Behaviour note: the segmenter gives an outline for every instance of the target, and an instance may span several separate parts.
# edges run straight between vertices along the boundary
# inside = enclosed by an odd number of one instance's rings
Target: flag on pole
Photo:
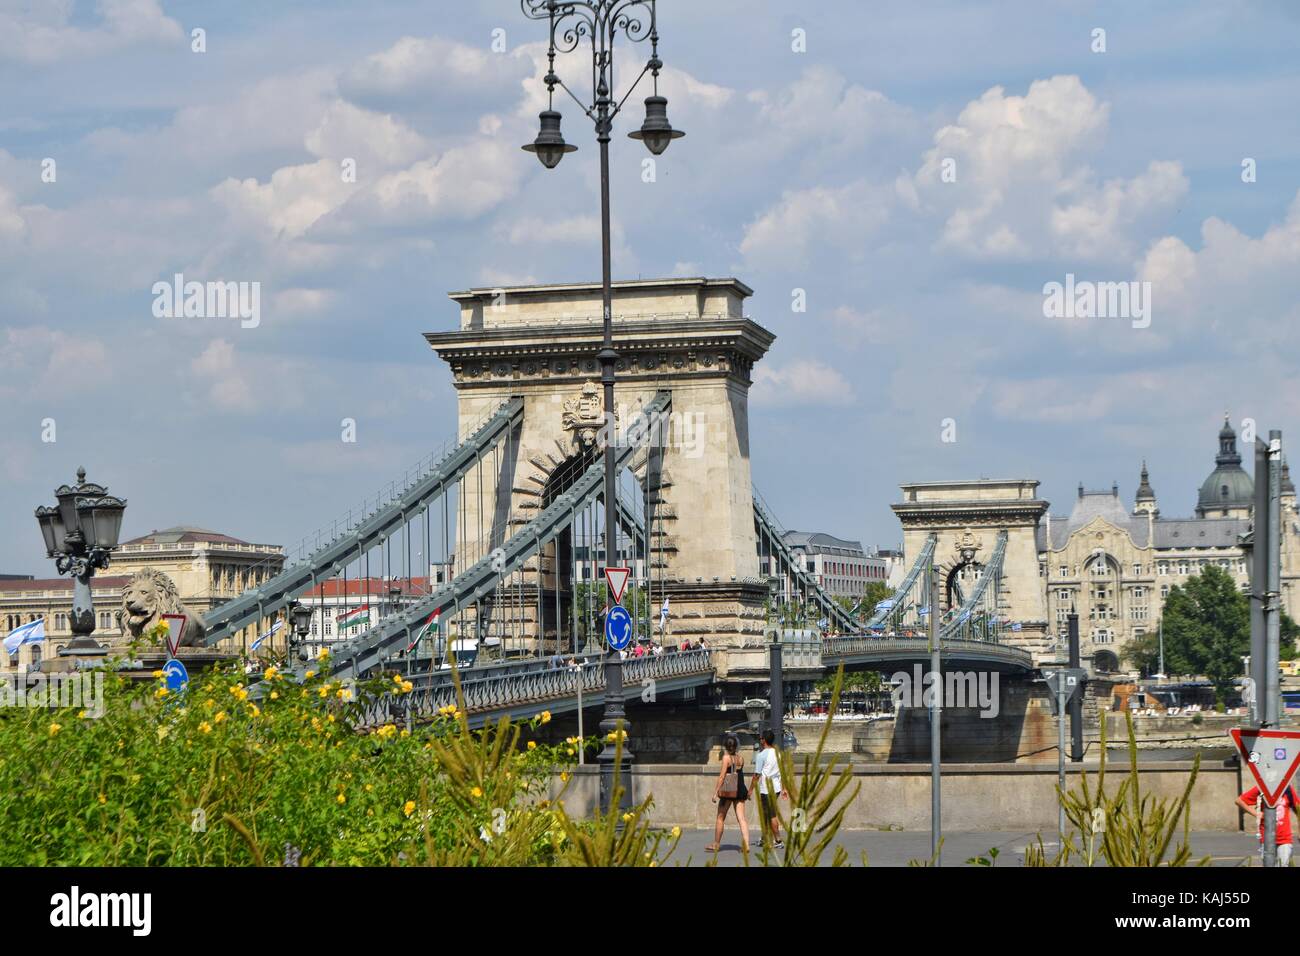
[[[337,616],[336,621],[341,630],[364,624],[368,624],[370,619],[370,610],[369,605],[364,605]]]
[[[7,653],[11,655],[17,651],[21,645],[42,642],[45,638],[44,618],[13,629],[3,641],[3,645]]]
[[[1011,631],[1018,632],[1022,630],[1022,626],[1021,622],[1017,621],[1011,624],[1010,627]]]
[[[669,616],[669,598],[665,596],[660,613],[660,629],[663,633]]]
[[[269,629],[254,640],[250,647],[250,652],[256,652],[266,639],[277,633],[284,625],[284,620],[278,620]]]
[[[440,624],[440,609],[434,612],[424,623],[412,642],[406,649],[408,653],[415,649],[416,647],[424,637],[429,635],[436,636],[439,630]]]

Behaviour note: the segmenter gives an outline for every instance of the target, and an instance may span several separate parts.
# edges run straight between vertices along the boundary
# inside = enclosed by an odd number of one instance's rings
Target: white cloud
[[[1107,132],[1109,109],[1089,92],[1075,75],[1034,81],[1025,96],[1007,95],[1002,87],[993,87],[963,109],[956,123],[940,128],[910,183],[897,183],[899,196],[912,206],[944,215],[940,244],[970,257],[1004,260],[1065,256],[1089,259],[1129,260],[1136,253],[1142,228],[1154,216],[1174,208],[1189,186],[1178,162],[1152,161],[1144,172],[1131,179],[1114,179],[1100,185],[1082,157],[1099,150]]]
[[[766,406],[847,405],[855,399],[852,385],[834,368],[817,360],[795,360],[783,366],[759,364],[754,371],[751,399],[756,405]]]
[[[101,22],[91,29],[70,25],[75,6],[72,0],[0,0],[0,60],[10,59],[32,64],[47,64],[70,58],[86,58],[133,45],[180,43],[184,35],[179,23],[164,14],[157,0],[98,0],[95,6]]]
[[[1300,192],[1296,194],[1284,219],[1254,238],[1215,216],[1202,222],[1200,250],[1194,250],[1177,237],[1165,237],[1152,244],[1140,266],[1138,278],[1152,282],[1154,321],[1177,333],[1188,343],[1203,343],[1208,332],[1214,334],[1215,348],[1253,354],[1280,353],[1295,356],[1300,350],[1293,331],[1300,326],[1300,298],[1296,294],[1296,278],[1300,273]]]
[[[247,368],[236,361],[233,345],[224,339],[217,339],[212,341],[204,351],[190,363],[190,369],[206,387],[206,398],[220,410],[245,412],[253,410],[257,406]]]
[[[806,189],[785,192],[780,200],[747,226],[740,244],[740,251],[751,264],[798,264],[806,261],[816,248],[834,247],[840,253],[855,257],[866,252],[864,240],[876,232],[888,219],[892,197],[888,190],[860,181],[841,187],[818,186]]]

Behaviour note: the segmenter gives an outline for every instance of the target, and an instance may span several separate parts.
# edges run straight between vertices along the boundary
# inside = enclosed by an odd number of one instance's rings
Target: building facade
[[[867,554],[859,542],[842,539],[823,533],[787,531],[783,539],[794,555],[801,569],[811,573],[819,584],[833,595],[839,597],[860,598],[865,595],[867,585],[874,581],[885,582],[888,575],[887,561],[880,556]]]
[[[1047,594],[1050,629],[1059,642],[1066,637],[1068,614],[1075,608],[1080,619],[1081,651],[1101,670],[1120,670],[1123,648],[1130,642],[1158,630],[1164,602],[1171,590],[1211,565],[1223,569],[1244,591],[1249,585],[1250,558],[1241,541],[1252,525],[1253,479],[1242,468],[1234,430],[1225,419],[1214,469],[1201,485],[1193,518],[1164,518],[1145,461],[1131,511],[1122,504],[1117,485],[1106,491],[1088,491],[1080,484],[1071,514],[1066,518],[1045,514],[1039,529],[1039,575]],[[1293,618],[1300,609],[1300,531],[1294,486],[1286,468],[1283,481],[1282,597],[1284,607]]]
[[[112,555],[108,569],[92,579],[92,596],[96,612],[96,638],[102,641],[122,638],[116,617],[124,589],[134,573],[145,568],[156,569],[174,580],[183,603],[201,614],[282,571],[285,562],[281,546],[250,543],[231,536],[187,525],[152,532],[122,543]],[[66,577],[38,578],[0,577],[0,623],[5,624],[5,633],[23,624],[44,618],[46,638],[43,644],[23,645],[15,655],[0,654],[0,669],[27,668],[56,653],[72,638],[69,622],[72,603],[72,580]],[[253,639],[251,627],[225,644],[236,648]]]

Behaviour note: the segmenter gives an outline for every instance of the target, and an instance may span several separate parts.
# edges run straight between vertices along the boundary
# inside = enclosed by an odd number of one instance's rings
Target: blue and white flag
[[[660,629],[663,631],[669,616],[669,598],[666,596],[663,602],[660,613]]]
[[[10,655],[14,654],[22,645],[42,642],[45,638],[45,631],[44,618],[16,628],[10,632],[3,642],[4,649]]]
[[[874,611],[878,613],[884,610],[892,609],[895,603],[893,599],[883,599],[875,604]]]
[[[1018,632],[1022,630],[1021,622],[1013,622],[1010,626],[1011,631]]]
[[[823,618],[818,621],[818,625],[819,629],[824,630],[828,629],[829,625],[829,621],[827,618]]]
[[[250,651],[256,652],[265,640],[275,634],[284,626],[284,620],[279,620],[266,632],[256,638],[250,647]]]
[[[918,609],[918,614],[923,617],[928,616],[929,612],[928,606],[924,606]]]

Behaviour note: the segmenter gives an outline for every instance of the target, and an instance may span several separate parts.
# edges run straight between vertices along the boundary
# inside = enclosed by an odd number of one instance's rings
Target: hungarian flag
[[[368,604],[346,612],[336,618],[339,629],[345,629],[364,624],[368,624],[370,619],[370,610]]]
[[[438,632],[440,623],[440,610],[436,610],[424,623],[411,644],[407,648],[408,653],[413,650],[425,636],[430,635],[436,636]]]

